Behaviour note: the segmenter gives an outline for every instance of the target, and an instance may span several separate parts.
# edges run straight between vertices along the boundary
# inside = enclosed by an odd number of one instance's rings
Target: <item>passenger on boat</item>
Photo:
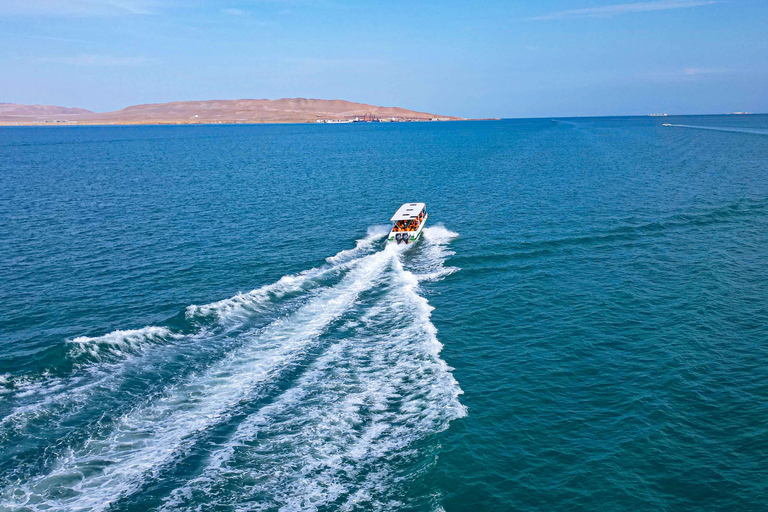
[[[407,229],[407,221],[403,220],[401,220],[396,222],[394,228],[392,229],[396,232],[400,232],[408,230]]]

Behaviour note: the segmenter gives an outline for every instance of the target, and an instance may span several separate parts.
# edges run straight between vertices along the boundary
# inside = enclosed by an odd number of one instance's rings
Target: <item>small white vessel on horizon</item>
[[[393,226],[388,238],[389,241],[408,244],[419,239],[426,223],[428,216],[426,209],[425,203],[404,203],[396,212],[391,219]]]

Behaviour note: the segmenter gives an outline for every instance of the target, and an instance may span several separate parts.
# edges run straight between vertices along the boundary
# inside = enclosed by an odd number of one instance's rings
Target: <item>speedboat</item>
[[[396,212],[391,219],[393,226],[388,238],[389,241],[393,241],[398,244],[403,243],[407,244],[418,240],[421,235],[427,220],[428,216],[426,209],[425,203],[404,203]]]

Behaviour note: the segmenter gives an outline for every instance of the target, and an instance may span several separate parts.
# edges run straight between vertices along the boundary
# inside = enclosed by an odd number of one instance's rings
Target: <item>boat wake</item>
[[[122,503],[177,511],[195,508],[314,510],[325,507],[344,510],[364,502],[373,508],[388,509],[403,503],[402,487],[435,459],[433,436],[467,413],[457,398],[462,391],[439,354],[442,348],[430,319],[432,308],[420,293],[420,281],[437,281],[459,269],[444,266],[455,234],[439,226],[425,229],[423,243],[412,246],[380,245],[386,229],[374,228],[352,248],[329,258],[323,266],[283,278],[273,284],[211,304],[186,308],[186,317],[197,329],[186,333],[155,326],[70,341],[70,357],[78,363],[69,377],[41,378],[24,392],[21,385],[6,390],[17,406],[2,419],[4,452],[13,451],[6,443],[41,428],[62,430],[60,445],[14,454],[24,465],[4,472],[0,508],[15,510],[104,510]],[[102,409],[97,418],[88,415],[95,403]]]
[[[768,130],[764,129],[731,128],[727,127],[723,127],[701,126],[694,125],[674,124],[668,123],[664,125],[666,126],[684,128],[693,129],[717,131],[726,132],[743,133],[747,134],[764,135],[768,135]]]

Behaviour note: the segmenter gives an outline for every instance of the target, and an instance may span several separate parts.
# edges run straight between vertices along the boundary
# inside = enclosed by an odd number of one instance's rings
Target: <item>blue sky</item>
[[[1,0],[0,5],[0,101],[78,106],[98,111],[114,110],[133,104],[182,100],[295,97],[334,98],[469,117],[521,117],[642,114],[653,112],[686,113],[717,113],[742,110],[768,113],[768,0],[553,0],[496,2],[408,1],[196,0]]]

